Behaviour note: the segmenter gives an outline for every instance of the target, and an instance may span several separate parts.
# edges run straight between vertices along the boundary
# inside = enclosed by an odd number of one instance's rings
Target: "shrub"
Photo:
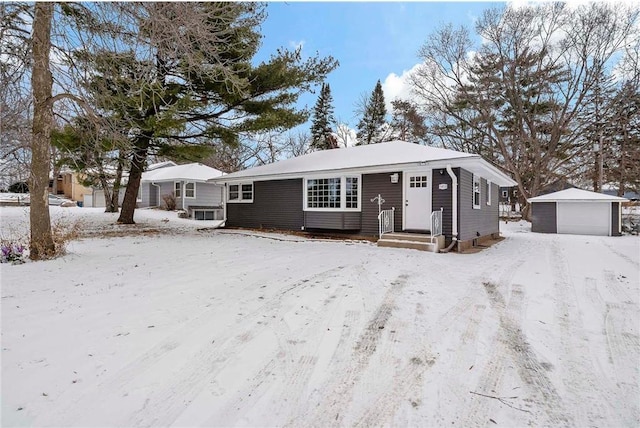
[[[162,198],[165,204],[166,210],[170,211],[174,211],[176,208],[176,199],[175,195],[172,193],[170,194],[166,194],[162,196]]]

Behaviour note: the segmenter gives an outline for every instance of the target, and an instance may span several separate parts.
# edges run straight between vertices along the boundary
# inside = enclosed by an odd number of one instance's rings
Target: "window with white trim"
[[[473,190],[472,194],[473,200],[473,209],[480,209],[481,207],[480,203],[481,199],[481,194],[480,185],[481,187],[480,177],[473,175]]]
[[[487,180],[486,183],[486,205],[490,206],[491,204],[491,181]]]
[[[228,202],[243,202],[248,203],[253,202],[253,183],[242,183],[238,184],[230,184],[228,187]]]
[[[190,182],[192,183],[186,183],[185,186],[185,198],[195,198],[196,196],[196,183]]]
[[[176,198],[181,198],[182,192],[182,186],[181,182],[174,182],[174,194]]]
[[[356,211],[360,209],[361,181],[360,177],[356,176],[343,176],[337,177],[309,178],[305,179],[305,201],[304,210],[310,210]]]
[[[346,177],[346,184],[345,188],[346,194],[346,203],[345,207],[349,209],[358,209],[358,189],[359,177]]]
[[[503,198],[507,198],[508,196],[508,190],[502,190],[502,196]]]

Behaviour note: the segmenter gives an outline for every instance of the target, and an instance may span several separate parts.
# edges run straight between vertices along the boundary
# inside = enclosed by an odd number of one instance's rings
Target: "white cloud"
[[[382,88],[384,92],[386,107],[388,112],[391,112],[391,102],[397,99],[410,100],[414,98],[409,81],[409,76],[421,65],[420,63],[415,65],[409,70],[404,70],[400,76],[395,73],[391,73],[386,77],[382,83]]]
[[[289,41],[289,45],[292,49],[296,50],[298,49],[302,50],[303,49],[306,42],[305,40],[302,40],[298,41]]]

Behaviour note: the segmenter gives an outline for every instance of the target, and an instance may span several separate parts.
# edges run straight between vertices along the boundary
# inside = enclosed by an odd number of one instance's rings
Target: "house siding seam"
[[[611,236],[621,236],[620,229],[620,222],[619,224],[620,216],[620,202],[611,202]]]
[[[403,176],[401,172],[397,171],[385,172],[387,173],[367,174],[362,176],[361,221],[361,228],[360,233],[365,236],[377,236],[379,231],[378,220],[378,201],[370,202],[380,194],[385,201],[381,208],[384,210],[395,208],[394,219],[394,227],[395,231],[402,231],[403,201]],[[398,183],[392,183],[390,175],[398,173]]]
[[[254,198],[252,203],[227,203],[227,218],[226,225],[232,227],[269,228],[285,230],[300,230],[304,224],[303,207],[302,179],[287,179],[285,180],[261,181],[254,182]]]
[[[556,202],[535,202],[531,204],[531,228],[532,232],[545,233],[557,233],[557,207]]]
[[[456,167],[455,172],[458,177],[459,186],[458,197],[458,232],[460,241],[465,241],[474,239],[483,236],[499,233],[499,212],[498,196],[499,188],[496,184],[492,184],[490,188],[491,194],[491,205],[486,205],[486,179],[481,177],[480,188],[480,209],[473,209],[473,174],[472,172]]]

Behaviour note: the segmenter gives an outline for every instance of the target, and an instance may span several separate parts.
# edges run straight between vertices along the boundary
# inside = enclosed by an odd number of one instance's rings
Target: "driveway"
[[[380,248],[365,242],[315,241],[285,235],[205,230],[102,239],[92,238],[73,243],[66,257],[48,262],[0,266],[2,277],[2,425],[85,426],[363,426],[367,425],[434,426],[552,425],[557,426],[635,426],[640,422],[639,361],[640,239],[631,237],[615,238],[532,234],[525,222],[504,225],[505,240],[476,254],[434,254],[411,250]]]

